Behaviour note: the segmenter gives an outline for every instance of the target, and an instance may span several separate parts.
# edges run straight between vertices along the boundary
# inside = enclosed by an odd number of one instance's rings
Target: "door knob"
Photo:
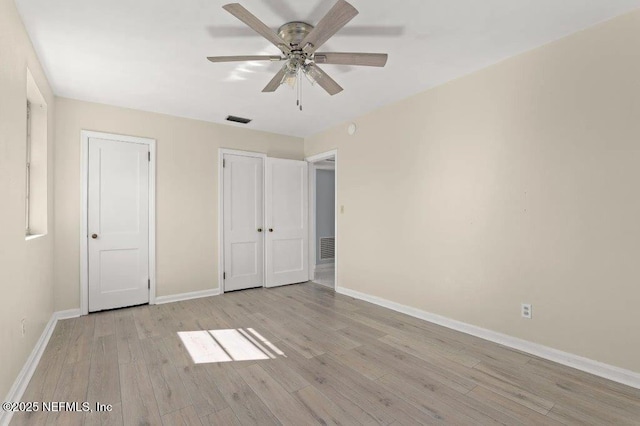
[[[98,237],[98,235],[96,234],[92,234],[92,236],[90,236],[94,239],[97,239]]]
[[[262,228],[258,228],[257,230],[258,232],[262,232],[263,229]]]
[[[273,228],[269,228],[269,232],[273,232]]]

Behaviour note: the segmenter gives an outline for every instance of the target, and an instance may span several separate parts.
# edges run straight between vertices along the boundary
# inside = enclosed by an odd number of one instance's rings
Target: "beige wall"
[[[621,17],[356,119],[358,130],[354,137],[347,136],[346,124],[304,140],[306,156],[338,148],[338,198],[345,211],[339,218],[339,281],[342,286],[607,363],[640,372],[640,138],[640,11]],[[533,320],[520,318],[520,302],[533,303]]]
[[[12,0],[0,0],[0,396],[6,395],[35,345],[53,312],[53,226],[53,165],[52,161],[54,104],[53,95]],[[25,191],[27,66],[31,72],[48,106],[48,176],[48,235],[31,241],[25,241]],[[26,336],[21,336],[21,320],[26,318]]]
[[[262,152],[274,157],[303,159],[303,139],[211,123],[66,99],[56,98],[56,146],[55,159],[56,211],[55,276],[56,288],[55,303],[56,311],[80,307],[79,283],[80,179],[80,133],[82,129],[157,139],[157,296],[163,296],[218,288],[217,267],[217,228],[218,148],[225,148]]]

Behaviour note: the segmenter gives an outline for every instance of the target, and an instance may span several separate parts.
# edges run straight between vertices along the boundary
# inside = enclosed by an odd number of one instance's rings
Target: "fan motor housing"
[[[283,38],[288,44],[294,47],[303,47],[299,45],[314,27],[307,23],[299,21],[295,21],[284,24],[280,27],[278,31],[279,36]]]

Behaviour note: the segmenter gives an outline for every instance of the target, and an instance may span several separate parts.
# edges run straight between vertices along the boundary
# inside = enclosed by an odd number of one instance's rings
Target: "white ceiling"
[[[333,97],[304,81],[304,112],[296,110],[295,91],[283,86],[274,94],[260,92],[280,67],[281,63],[210,63],[204,57],[223,55],[279,54],[278,50],[220,7],[231,0],[15,0],[55,92],[59,96],[222,123],[228,114],[252,118],[248,127],[287,135],[307,136],[386,104],[403,98],[639,7],[640,0],[350,0],[361,13],[319,50],[328,51],[387,52],[390,60],[385,68],[354,67],[327,65],[322,66],[346,90]],[[287,21],[302,20],[315,24],[333,4],[335,0],[239,0],[243,5],[274,30]]]

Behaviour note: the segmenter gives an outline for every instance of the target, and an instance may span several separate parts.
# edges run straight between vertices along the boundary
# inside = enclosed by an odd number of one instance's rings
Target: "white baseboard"
[[[636,388],[640,389],[640,373],[614,366],[542,345],[490,330],[452,319],[364,293],[342,287],[336,287],[336,292],[378,305],[408,315],[493,342],[552,361],[601,377]]]
[[[81,316],[81,311],[78,307],[77,309],[73,309],[62,311],[54,312],[54,314],[53,314],[56,318],[56,320],[61,320],[65,319],[76,318]]]
[[[314,284],[319,285],[324,287],[329,288],[333,290],[335,286],[315,281],[310,281]]]
[[[46,347],[54,330],[58,320],[76,317],[80,316],[80,309],[73,309],[73,310],[54,312],[45,327],[41,335],[8,393],[4,401],[11,402],[17,402],[21,401],[23,395],[38,365]],[[14,413],[0,410],[0,425],[5,426],[9,424]]]
[[[220,294],[220,287],[215,289],[207,290],[172,295],[166,296],[162,296],[156,297],[155,304],[162,304],[193,299],[207,297],[216,296]]]

